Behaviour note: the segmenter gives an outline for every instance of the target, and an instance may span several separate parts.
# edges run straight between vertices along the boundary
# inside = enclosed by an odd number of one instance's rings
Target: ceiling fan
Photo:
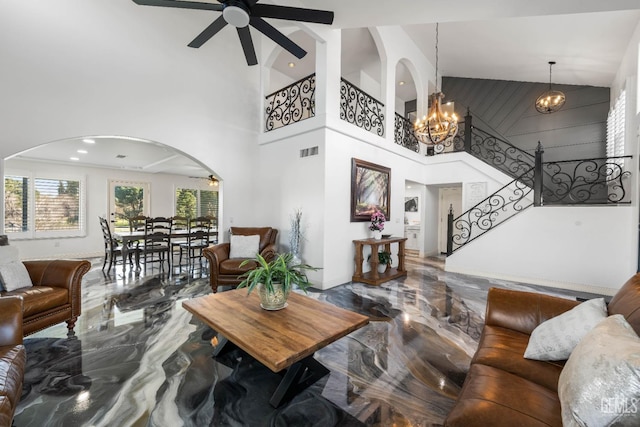
[[[223,14],[198,35],[188,46],[195,48],[199,48],[228,24],[236,27],[238,34],[248,65],[254,65],[258,63],[252,39],[250,34],[249,25],[251,25],[295,56],[300,59],[305,56],[307,52],[267,22],[262,18],[272,18],[295,21],[326,24],[331,24],[335,15],[330,11],[264,4],[257,4],[258,0],[218,0],[219,4],[188,1],[166,0],[133,0],[136,4],[141,5],[217,11]]]

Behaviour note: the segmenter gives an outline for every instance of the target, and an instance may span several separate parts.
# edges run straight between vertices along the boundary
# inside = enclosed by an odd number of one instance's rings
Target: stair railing
[[[266,95],[267,104],[265,115],[265,130],[269,131],[316,116],[315,115],[315,73],[314,73],[295,82],[267,96]]]
[[[384,104],[374,98],[353,84],[341,77],[340,94],[341,94],[340,107],[340,118],[348,122],[375,134],[384,138],[385,133],[384,128]]]
[[[455,218],[451,206],[449,212],[447,238],[447,255],[449,255],[517,214],[533,205],[532,188],[525,182],[533,182],[534,166],[489,196],[470,209]]]

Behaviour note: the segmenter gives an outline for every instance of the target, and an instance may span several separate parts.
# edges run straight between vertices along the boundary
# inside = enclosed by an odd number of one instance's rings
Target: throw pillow
[[[19,261],[16,261],[11,263],[0,265],[0,280],[7,291],[12,291],[20,288],[33,286],[28,272],[23,263]]]
[[[231,235],[230,240],[230,254],[229,258],[255,258],[259,250],[260,235]]]
[[[563,427],[588,426],[640,426],[640,339],[622,315],[611,315],[599,324],[581,340],[569,358],[559,377],[558,392],[561,404]]]
[[[608,315],[604,298],[597,298],[582,303],[562,314],[543,322],[534,329],[530,337],[528,345],[524,354],[524,358],[538,360],[566,360],[580,340]]]
[[[19,251],[17,246],[0,246],[0,265],[5,265],[14,262],[19,261]]]

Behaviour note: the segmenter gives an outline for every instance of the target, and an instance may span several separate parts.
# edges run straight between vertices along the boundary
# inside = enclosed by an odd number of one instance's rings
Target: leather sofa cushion
[[[0,395],[8,398],[11,406],[15,408],[18,402],[22,392],[23,375],[26,361],[26,351],[23,345],[17,345],[15,346],[6,346],[0,347]]]
[[[471,363],[477,363],[494,367],[518,376],[556,392],[560,374],[564,365],[564,361],[560,362],[554,361],[542,361],[525,359],[523,356],[529,340],[529,335],[497,326],[485,326],[480,341],[478,349]]]
[[[246,259],[228,259],[223,261],[219,265],[219,274],[226,275],[234,275],[236,276],[242,274],[247,271],[257,268],[257,263],[255,261],[251,261],[241,268],[240,265]]]
[[[446,427],[484,427],[488,426],[497,427],[537,427],[562,426],[560,403],[556,392],[513,374],[493,367],[480,364],[472,364],[459,398],[445,423]]]
[[[50,309],[63,306],[69,302],[69,294],[66,288],[60,288],[45,286],[35,286],[28,288],[23,288],[19,290],[3,293],[3,295],[18,295],[23,297],[23,316],[25,319],[33,315],[43,313]]]

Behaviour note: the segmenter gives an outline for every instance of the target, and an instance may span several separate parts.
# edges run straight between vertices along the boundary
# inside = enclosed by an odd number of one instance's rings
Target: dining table
[[[118,231],[116,230],[113,234],[114,238],[122,242],[122,256],[125,261],[129,255],[129,253],[134,247],[135,242],[144,240],[145,234],[145,230],[134,230]],[[175,230],[171,230],[170,239],[182,239],[187,240],[190,234],[189,229],[179,229]],[[211,242],[213,237],[217,243],[218,230],[209,231],[209,239]],[[139,257],[136,257],[136,270],[140,269]],[[126,269],[126,263],[123,264],[123,269]]]

